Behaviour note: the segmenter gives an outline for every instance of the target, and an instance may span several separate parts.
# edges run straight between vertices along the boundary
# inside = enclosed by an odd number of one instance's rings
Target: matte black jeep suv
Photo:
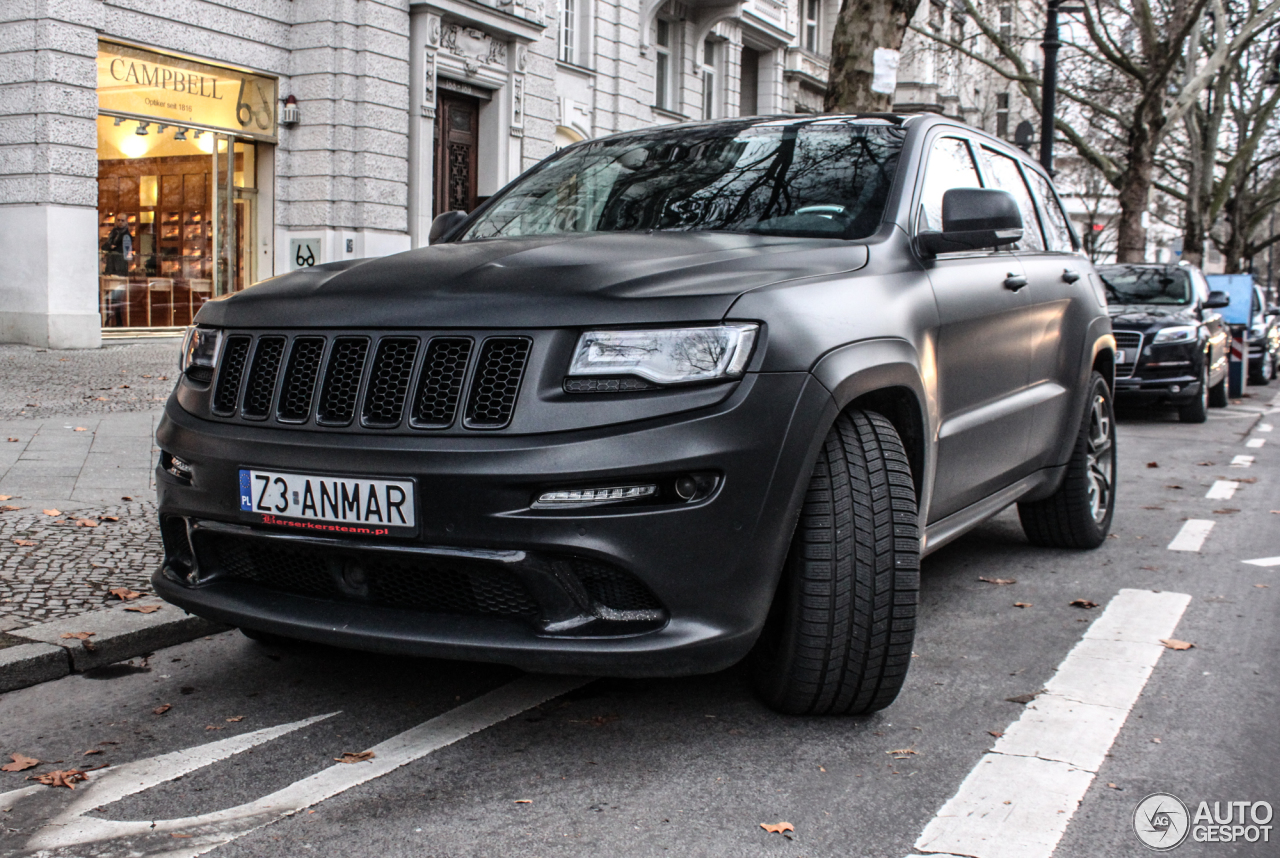
[[[541,163],[470,215],[442,214],[433,246],[384,258],[325,265],[283,276],[204,306],[184,347],[183,372],[158,431],[160,516],[167,558],[153,583],[169,602],[260,635],[273,634],[357,648],[508,663],[535,669],[636,676],[711,672],[751,655],[759,692],[774,707],[796,713],[857,713],[888,706],[901,687],[911,655],[921,557],[1017,501],[1029,539],[1048,546],[1097,547],[1111,524],[1115,467],[1111,386],[1114,344],[1100,284],[1077,245],[1047,176],[1005,143],[936,116],[738,119],[644,130],[578,144]]]
[[[1209,406],[1224,407],[1228,404],[1227,380],[1231,333],[1217,310],[1230,304],[1226,292],[1212,291],[1200,268],[1186,264],[1115,264],[1099,266],[1097,270],[1105,286],[1116,342],[1116,392],[1118,404],[1175,405],[1183,422],[1204,423]]]

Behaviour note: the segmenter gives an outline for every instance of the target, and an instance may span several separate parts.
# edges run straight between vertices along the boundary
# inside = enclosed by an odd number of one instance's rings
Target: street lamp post
[[[1054,176],[1053,161],[1053,144],[1055,133],[1055,121],[1057,78],[1057,55],[1060,47],[1058,17],[1059,10],[1065,13],[1085,11],[1079,6],[1065,7],[1061,6],[1062,0],[1046,0],[1046,24],[1042,46],[1044,54],[1044,66],[1042,91],[1040,161],[1050,176]]]

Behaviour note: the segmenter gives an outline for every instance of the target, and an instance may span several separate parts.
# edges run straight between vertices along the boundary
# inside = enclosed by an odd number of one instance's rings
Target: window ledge
[[[682,121],[690,121],[691,117],[687,115],[679,113],[655,105],[651,105],[651,110],[658,115],[667,118]]]
[[[556,64],[558,69],[577,74],[577,75],[595,78],[597,72],[592,68],[557,59]]]

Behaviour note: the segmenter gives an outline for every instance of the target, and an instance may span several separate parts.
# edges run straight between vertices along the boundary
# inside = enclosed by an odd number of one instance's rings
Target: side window
[[[982,184],[967,142],[960,138],[940,137],[934,142],[927,161],[924,185],[917,222],[917,231],[942,231],[942,199],[946,191],[955,188],[981,188]]]
[[[1049,182],[1037,172],[1028,169],[1027,173],[1037,197],[1044,220],[1045,232],[1049,251],[1071,252],[1074,248],[1069,223]]]
[[[1010,248],[1014,250],[1043,251],[1045,246],[1034,202],[1016,160],[999,152],[983,147],[981,150],[996,188],[1010,193],[1018,203],[1023,222],[1023,240]]]

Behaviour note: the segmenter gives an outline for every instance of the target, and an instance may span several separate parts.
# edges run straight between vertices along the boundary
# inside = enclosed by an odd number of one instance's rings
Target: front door
[[[437,113],[437,133],[435,159],[435,214],[451,211],[471,212],[477,205],[477,157],[479,101],[472,97],[441,90]]]

